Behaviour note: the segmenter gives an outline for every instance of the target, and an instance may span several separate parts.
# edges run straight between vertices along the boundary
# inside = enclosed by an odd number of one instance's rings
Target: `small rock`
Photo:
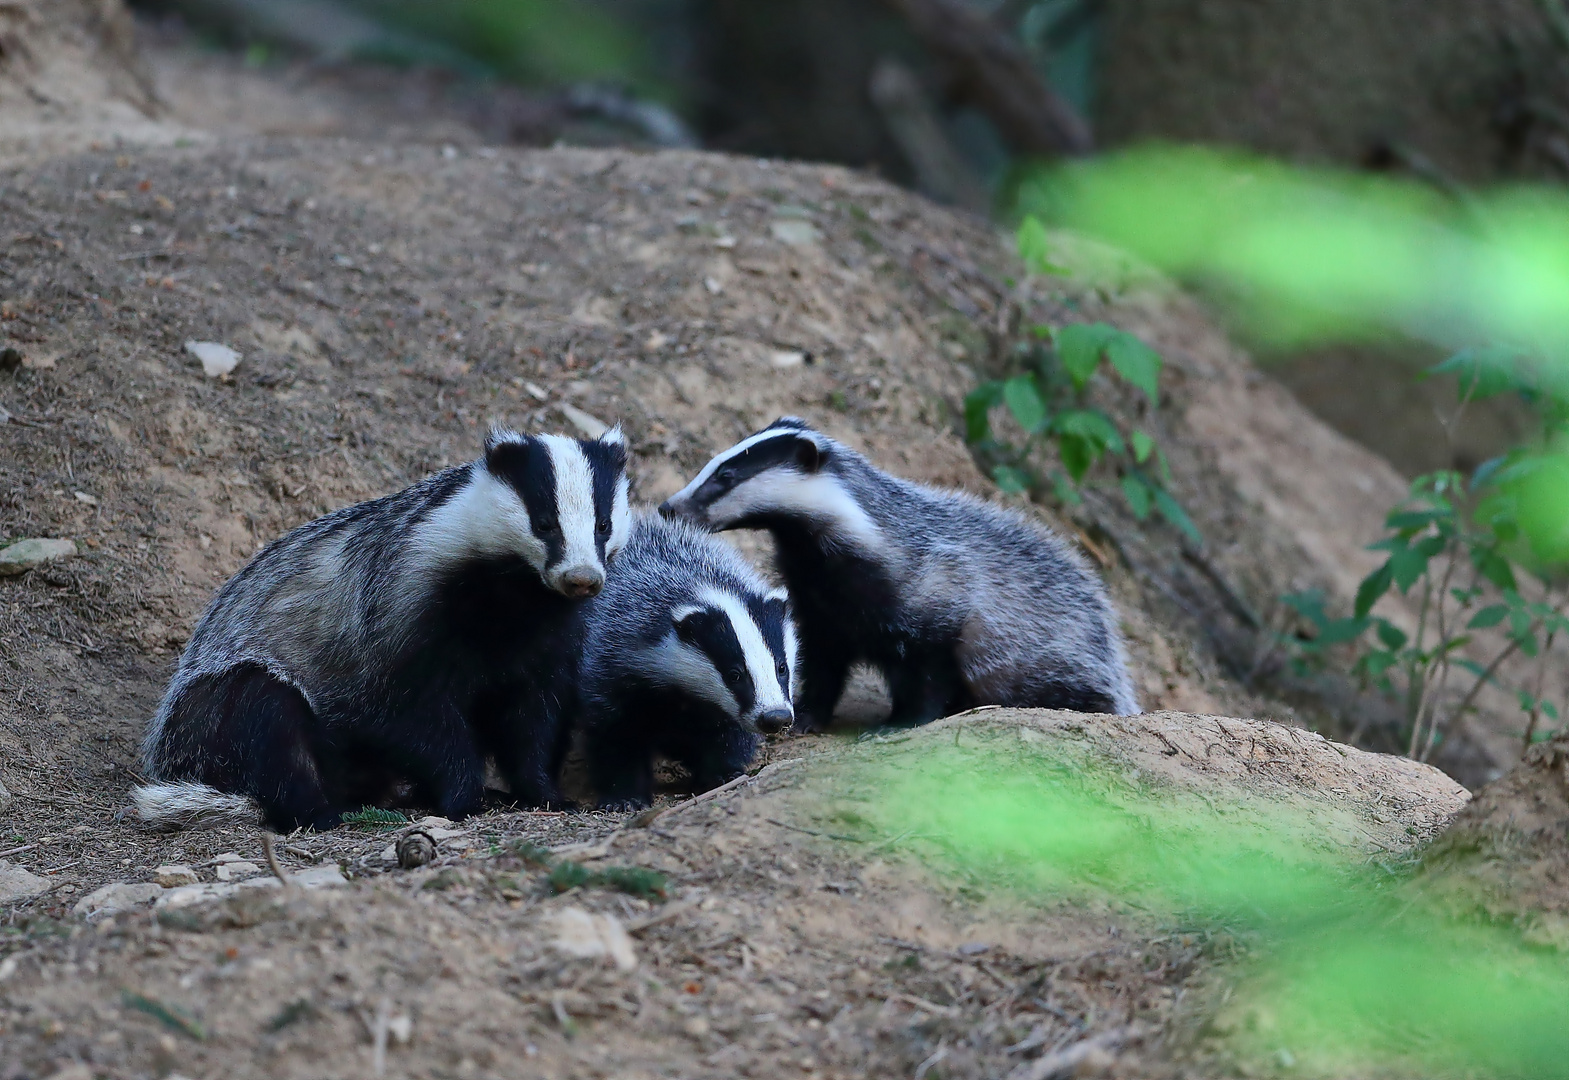
[[[153,880],[163,888],[174,888],[195,884],[200,880],[195,870],[188,866],[176,864],[160,866],[156,868]]]
[[[609,426],[590,414],[568,404],[563,404],[558,407],[565,418],[589,439],[597,439],[609,430]]]
[[[17,348],[8,346],[0,350],[0,372],[6,372],[13,371],[22,365],[23,355]]]
[[[821,234],[810,221],[787,219],[773,221],[770,226],[773,237],[782,243],[794,246],[801,246],[817,243],[821,238]]]
[[[222,899],[255,890],[280,888],[281,884],[275,876],[267,875],[243,881],[226,881],[183,886],[170,890],[158,899],[157,906],[161,909],[175,910],[212,900]],[[289,876],[290,883],[306,890],[333,887],[346,884],[347,880],[337,864],[331,863],[309,868]]]
[[[33,874],[20,867],[0,859],[0,903],[33,898],[49,890],[51,884],[47,879]]]
[[[130,909],[156,900],[164,894],[164,887],[154,882],[140,883],[116,883],[103,886],[79,900],[73,908],[76,914],[90,917]]]
[[[49,1075],[48,1080],[93,1080],[93,1072],[87,1065],[79,1063],[65,1065]]]
[[[612,962],[620,971],[628,972],[636,968],[637,960],[632,941],[621,921],[611,914],[594,914],[578,907],[569,907],[558,913],[554,920],[554,947],[569,956],[581,959],[604,958]]]
[[[2,814],[12,806],[14,802],[14,798],[1,781],[0,784],[0,814]]]
[[[232,861],[219,864],[215,871],[217,879],[221,882],[231,881],[254,876],[261,873],[261,868],[256,864],[246,861]]]
[[[684,1030],[690,1037],[700,1038],[708,1034],[711,1028],[709,1021],[701,1016],[695,1016],[687,1019],[682,1026]]]
[[[248,861],[237,853],[233,852],[227,852],[218,854],[208,861],[207,865],[216,865],[224,863]]]
[[[0,577],[17,575],[34,568],[59,559],[75,556],[78,549],[73,541],[62,539],[39,539],[35,538],[18,541],[0,550]]]
[[[202,363],[204,374],[211,378],[221,378],[233,372],[241,360],[241,355],[230,347],[212,342],[187,341],[184,347]]]
[[[804,352],[796,350],[784,350],[771,353],[769,359],[770,365],[781,370],[800,366],[805,363],[806,356]]]
[[[436,841],[428,832],[412,831],[399,840],[396,846],[395,858],[403,869],[411,869],[431,863],[436,858]]]

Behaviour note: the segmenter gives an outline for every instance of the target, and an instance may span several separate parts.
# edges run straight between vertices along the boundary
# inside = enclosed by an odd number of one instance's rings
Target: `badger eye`
[[[781,681],[785,680],[788,676],[788,667],[786,663],[781,662],[776,665],[776,673]]]
[[[561,531],[559,521],[555,519],[541,519],[537,524],[537,531],[546,535],[559,535]]]
[[[731,668],[726,676],[727,681],[732,684],[736,684],[740,683],[745,674],[743,670],[739,668]]]
[[[600,536],[606,537],[610,536],[613,530],[612,522],[608,520],[602,520],[596,523],[596,533]]]

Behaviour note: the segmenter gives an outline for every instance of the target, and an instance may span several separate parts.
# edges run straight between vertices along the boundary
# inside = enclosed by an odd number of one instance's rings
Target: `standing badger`
[[[445,470],[395,495],[347,507],[300,527],[267,546],[221,588],[198,624],[144,742],[147,784],[133,792],[139,814],[149,822],[176,824],[211,818],[263,819],[275,829],[331,828],[348,809],[385,799],[398,782],[411,782],[416,799],[455,819],[481,809],[485,755],[491,755],[518,800],[530,805],[559,801],[554,777],[565,723],[550,692],[552,651],[583,601],[602,590],[610,557],[625,543],[630,529],[625,448],[617,428],[594,442],[493,430],[480,460]]]
[[[662,505],[660,512],[714,529],[769,529],[800,628],[802,685],[798,700],[798,725],[810,731],[827,727],[854,662],[870,662],[887,678],[893,701],[892,724],[918,724],[980,704],[1131,714],[1140,711],[1129,680],[1115,616],[1098,579],[1058,538],[1020,515],[963,494],[928,489],[883,473],[859,454],[793,418],[784,418],[712,459],[689,485]]]
[[[590,777],[602,806],[618,809],[647,806],[653,795],[653,757],[657,752],[687,767],[699,792],[737,777],[753,759],[762,734],[780,732],[793,723],[791,692],[797,646],[784,592],[770,590],[734,549],[691,526],[646,514],[635,517],[629,539],[602,594],[580,612],[581,659],[576,676],[579,722]]]

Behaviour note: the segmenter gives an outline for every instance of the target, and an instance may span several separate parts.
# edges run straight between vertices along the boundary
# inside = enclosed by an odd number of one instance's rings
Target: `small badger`
[[[1114,613],[1099,580],[1069,548],[1044,528],[1015,513],[960,493],[933,490],[887,475],[849,448],[813,430],[800,419],[787,416],[717,456],[682,490],[661,506],[661,512],[716,530],[755,528],[770,530],[801,635],[801,685],[797,703],[798,726],[813,731],[828,726],[852,665],[864,660],[882,671],[893,698],[892,724],[918,724],[981,704],[1128,714],[1138,713]]]
[[[618,428],[591,442],[492,430],[480,459],[438,473],[399,493],[345,508],[299,527],[266,547],[221,588],[199,622],[146,737],[143,753],[149,782],[132,795],[143,820],[175,826],[213,819],[262,820],[277,830],[332,828],[347,809],[388,800],[399,784],[411,784],[416,800],[456,819],[481,809],[485,755],[492,756],[516,799],[528,805],[558,802],[554,773],[564,749],[565,720],[551,691],[554,651],[580,605],[602,589],[608,564],[631,530],[625,448]]]
[[[742,557],[727,545],[686,523],[666,521],[650,513],[635,516],[630,535],[602,594],[585,606],[578,619],[582,645],[576,678],[579,724],[590,778],[603,807],[621,809],[648,806],[653,794],[653,756],[659,753],[689,768],[698,791],[707,790],[738,776],[753,759],[762,735],[782,731],[793,723],[792,695],[796,642],[784,591],[771,591]]]

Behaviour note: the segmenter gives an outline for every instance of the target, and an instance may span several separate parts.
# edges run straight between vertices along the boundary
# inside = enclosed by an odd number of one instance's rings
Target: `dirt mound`
[[[929,870],[924,851],[937,838],[871,829],[849,809],[871,792],[841,782],[963,738],[967,748],[1111,762],[1117,783],[1196,790],[1228,828],[1272,832],[1259,807],[1299,821],[1301,843],[1335,849],[1349,862],[1410,849],[1462,804],[1464,792],[1432,768],[1360,752],[1265,722],[1165,714],[1128,719],[987,710],[889,739],[832,747],[821,739],[773,744],[774,764],[733,790],[644,819],[540,813],[489,816],[456,828],[427,824],[440,843],[435,863],[404,872],[389,853],[398,834],[350,830],[287,841],[280,857],[290,873],[312,863],[343,866],[356,880],[349,887],[296,894],[255,887],[206,903],[180,904],[173,891],[130,911],[94,917],[91,933],[0,938],[0,1021],[6,1033],[0,1068],[40,1075],[73,1059],[99,1071],[238,1076],[366,1075],[382,1054],[392,1075],[773,1076],[788,1071],[842,1077],[906,1075],[941,1062],[944,1077],[996,1076],[1088,1039],[1125,1056],[1115,1075],[1164,1075],[1162,1033],[1183,993],[1223,952],[1201,932],[1172,934],[1134,906],[1021,896],[1003,885]],[[212,878],[221,852],[263,862],[256,836],[216,831],[165,841],[164,851]],[[615,875],[609,867],[638,867],[666,877]],[[630,894],[595,886],[614,877]]]
[[[180,135],[175,128],[156,122],[157,104],[150,75],[137,51],[133,21],[120,0],[3,0],[0,4],[0,162],[41,158],[49,154],[83,149],[94,143],[168,143]]]
[[[1528,940],[1569,951],[1569,771],[1569,736],[1560,736],[1530,749],[1521,764],[1500,780],[1486,786],[1456,818],[1441,840],[1424,853],[1425,880],[1455,905],[1497,921],[1521,925]]]

